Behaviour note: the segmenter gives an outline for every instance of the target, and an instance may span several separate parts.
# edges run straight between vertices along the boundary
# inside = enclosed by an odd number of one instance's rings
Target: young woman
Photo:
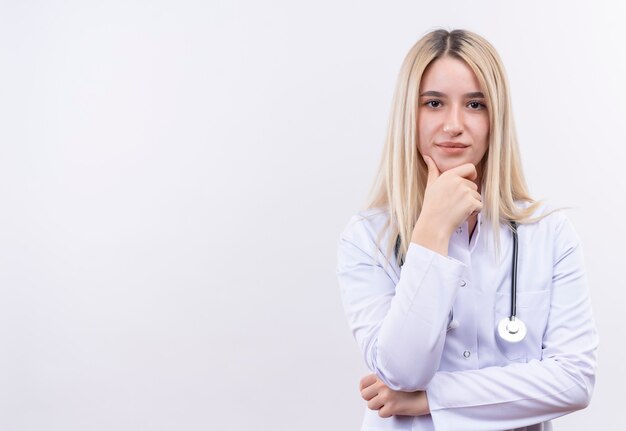
[[[505,73],[496,51],[485,39],[471,32],[438,30],[425,35],[408,53],[398,78],[384,152],[368,208],[355,216],[340,237],[337,272],[347,318],[371,374],[361,379],[361,394],[368,404],[362,430],[550,430],[550,420],[588,406],[595,380],[597,338],[585,279],[581,246],[572,227],[561,211],[550,211],[530,198],[522,172]]]

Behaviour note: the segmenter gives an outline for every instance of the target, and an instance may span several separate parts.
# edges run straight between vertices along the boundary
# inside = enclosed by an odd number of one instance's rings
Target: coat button
[[[468,350],[464,351],[463,354],[464,358],[469,358],[471,354],[472,353]]]
[[[460,286],[463,287],[467,286],[466,285],[466,281],[465,280],[461,280],[460,282]]]

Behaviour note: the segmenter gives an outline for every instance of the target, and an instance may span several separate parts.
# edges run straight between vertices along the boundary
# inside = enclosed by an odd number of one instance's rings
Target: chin
[[[434,159],[436,165],[441,173],[462,165],[468,163],[474,163],[470,160],[458,159],[459,160],[451,159],[443,159],[445,160],[438,159]]]

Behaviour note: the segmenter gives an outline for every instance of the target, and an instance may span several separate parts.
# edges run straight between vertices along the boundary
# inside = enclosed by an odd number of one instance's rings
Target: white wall
[[[111,1],[3,1],[0,5],[0,430],[358,430],[364,405],[357,392],[358,379],[366,371],[343,316],[334,271],[337,236],[350,217],[362,205],[380,155],[395,78],[407,49],[425,32],[436,27],[467,28],[481,33],[497,47],[508,69],[526,171],[535,197],[574,207],[569,213],[584,243],[595,314],[601,337],[600,362],[596,392],[590,408],[554,422],[559,430],[617,429],[624,376],[621,319],[624,302],[624,229],[626,91],[624,53],[626,7],[618,2],[466,1],[432,2],[402,1]]]

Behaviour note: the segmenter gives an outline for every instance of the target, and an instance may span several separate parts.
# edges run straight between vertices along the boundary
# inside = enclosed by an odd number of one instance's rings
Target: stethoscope
[[[527,328],[523,321],[516,317],[516,301],[517,279],[518,247],[517,223],[514,221],[510,221],[510,225],[512,230],[513,238],[512,268],[511,275],[511,307],[510,316],[502,318],[497,327],[497,332],[502,340],[512,343],[516,343],[522,341],[525,337],[527,333]]]
[[[497,325],[497,334],[503,340],[510,343],[517,343],[523,340],[527,333],[527,328],[523,321],[516,316],[516,301],[517,279],[518,247],[517,223],[514,221],[510,221],[510,225],[512,230],[513,238],[512,268],[511,273],[511,307],[510,316],[502,318]],[[459,327],[459,322],[454,319],[453,309],[449,315],[448,331]]]

